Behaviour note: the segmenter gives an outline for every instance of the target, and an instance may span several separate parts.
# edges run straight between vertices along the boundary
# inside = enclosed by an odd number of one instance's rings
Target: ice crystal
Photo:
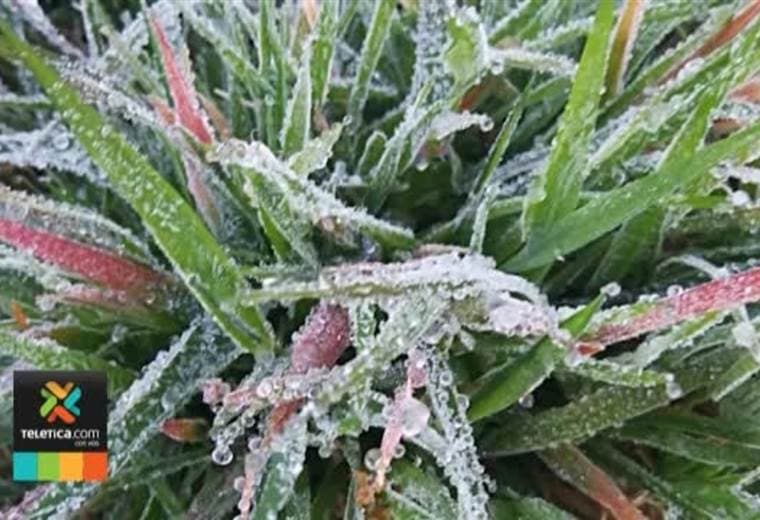
[[[457,390],[451,384],[454,377],[439,353],[430,354],[428,369],[428,395],[437,424],[440,429],[444,443],[435,454],[438,463],[457,491],[457,499],[458,515],[463,518],[484,519],[488,518],[487,507],[488,499],[487,482],[488,478],[483,467],[479,461],[474,441],[472,428],[466,418],[466,408]]]

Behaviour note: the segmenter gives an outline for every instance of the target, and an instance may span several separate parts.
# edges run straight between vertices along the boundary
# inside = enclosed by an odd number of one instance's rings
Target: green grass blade
[[[456,516],[456,505],[445,485],[432,474],[427,472],[408,461],[403,459],[393,463],[390,479],[392,486],[388,486],[386,490],[386,497],[389,502],[390,510],[394,518],[417,518],[433,520],[454,520]]]
[[[287,88],[288,72],[286,52],[279,37],[275,21],[275,2],[271,0],[262,0],[259,5],[259,63],[261,75],[265,77],[274,77],[274,94],[272,98],[265,100],[265,116],[268,122],[266,135],[268,143],[272,148],[276,148],[277,140],[285,115],[287,96]]]
[[[376,0],[375,9],[363,45],[356,77],[353,82],[348,101],[347,113],[351,120],[351,127],[356,129],[362,120],[362,112],[367,99],[371,77],[376,68],[391,26],[396,4],[395,0]]]
[[[579,199],[580,191],[585,172],[589,141],[593,132],[604,81],[601,73],[605,68],[614,17],[614,3],[610,0],[601,0],[594,24],[584,50],[566,107],[560,121],[558,131],[547,166],[536,179],[526,200],[523,218],[523,234],[529,241],[537,230],[550,228],[553,223],[575,209]]]
[[[594,273],[588,285],[590,289],[598,288],[609,282],[624,280],[635,268],[643,268],[650,267],[658,251],[664,230],[663,221],[666,212],[663,207],[657,206],[647,210],[625,222],[615,234],[605,254]]]
[[[659,372],[652,370],[645,370],[638,367],[623,365],[618,364],[604,360],[589,359],[570,370],[573,373],[598,382],[603,382],[608,384],[633,387],[652,387],[667,384],[669,380],[669,374]]]
[[[357,164],[356,170],[358,175],[365,177],[369,175],[372,169],[380,160],[386,147],[387,139],[385,135],[382,131],[376,130],[369,137],[365,145],[364,150]]]
[[[545,2],[542,0],[522,0],[514,9],[510,10],[509,15],[501,19],[497,25],[493,28],[489,37],[489,42],[493,45],[497,45],[502,40],[510,36],[517,35],[530,24],[532,19],[536,18],[541,7]]]
[[[311,45],[311,68],[312,106],[319,109],[323,104],[328,94],[330,77],[335,46],[337,40],[338,22],[338,12],[339,2],[321,2],[318,20],[313,41]]]
[[[655,414],[634,420],[612,434],[614,438],[656,448],[701,463],[722,466],[756,466],[760,464],[760,436],[756,432],[739,430],[720,418],[711,418],[687,415],[665,414]]]
[[[310,51],[306,51],[300,68],[297,80],[287,107],[281,138],[282,151],[287,156],[291,156],[302,149],[310,134],[312,111]]]
[[[338,123],[326,130],[319,136],[306,142],[301,150],[289,158],[288,165],[294,172],[300,175],[308,175],[313,172],[321,169],[325,167],[333,152],[333,148],[340,137],[343,129],[343,124]]]
[[[251,518],[255,520],[266,520],[276,517],[277,513],[284,508],[291,496],[305,459],[307,444],[306,420],[298,417],[288,422],[287,428],[274,443],[277,449],[270,457],[267,463],[260,492],[257,498]],[[286,438],[284,443],[282,437]]]
[[[308,223],[295,214],[292,209],[283,198],[277,187],[268,179],[257,172],[246,170],[241,173],[249,179],[244,189],[248,195],[257,205],[260,222],[274,252],[279,261],[302,261],[314,268],[318,265],[317,253],[311,240],[311,228]]]
[[[496,138],[486,161],[483,171],[476,181],[475,188],[475,192],[480,192],[485,189],[503,158],[510,143],[515,129],[523,114],[523,105],[518,103],[504,121],[500,130]]]
[[[491,510],[495,518],[503,519],[512,518],[517,518],[523,520],[571,520],[575,518],[568,513],[546,501],[540,498],[534,497],[514,497],[507,499],[496,499],[491,502]]]

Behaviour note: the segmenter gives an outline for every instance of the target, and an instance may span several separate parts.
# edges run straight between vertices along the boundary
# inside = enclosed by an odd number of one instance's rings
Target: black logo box
[[[14,371],[13,388],[13,418],[14,452],[84,452],[107,451],[107,382],[105,372],[91,371]],[[54,381],[62,385],[71,382],[81,389],[82,395],[78,402],[80,413],[73,424],[68,425],[59,420],[51,424],[45,418],[40,416],[40,408],[45,399],[40,393],[47,381]],[[50,435],[44,431],[55,430],[55,435],[69,435],[64,431],[69,429],[71,438],[23,438],[21,430],[35,430],[42,435]],[[75,432],[90,431],[87,437],[92,437],[91,430],[99,431],[97,438],[74,439]]]

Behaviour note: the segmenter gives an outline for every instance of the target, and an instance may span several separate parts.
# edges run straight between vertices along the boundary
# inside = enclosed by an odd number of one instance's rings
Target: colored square
[[[39,452],[37,455],[37,480],[42,481],[56,481],[59,477],[58,453],[51,453]]]
[[[13,452],[13,481],[37,481],[37,453],[31,452]]]
[[[83,453],[79,452],[61,452],[59,455],[59,480],[64,481],[79,481],[83,480],[83,468],[84,460]]]
[[[107,452],[85,452],[83,455],[83,479],[93,481],[101,481],[106,479],[108,474],[108,459]]]

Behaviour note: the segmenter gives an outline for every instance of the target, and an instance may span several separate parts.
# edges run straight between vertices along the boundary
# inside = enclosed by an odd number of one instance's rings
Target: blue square
[[[13,481],[37,481],[37,453],[33,452],[13,452]]]

